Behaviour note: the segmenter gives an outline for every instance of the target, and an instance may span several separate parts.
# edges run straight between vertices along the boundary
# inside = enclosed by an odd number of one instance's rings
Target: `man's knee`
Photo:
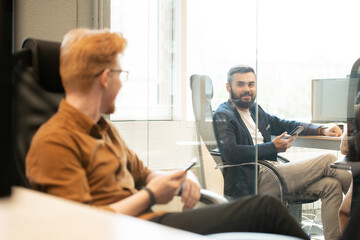
[[[260,208],[274,208],[283,207],[282,203],[275,197],[271,195],[263,194],[257,194],[259,195],[255,195],[242,198],[235,200],[233,204],[237,205],[241,205],[239,207],[243,208],[245,207],[249,209],[251,208],[255,209]]]
[[[337,160],[337,158],[334,154],[328,153],[326,153],[319,156],[319,161],[323,162],[325,164],[329,165]]]
[[[324,187],[323,192],[324,190],[324,196],[327,195],[335,196],[335,195],[343,197],[342,196],[343,192],[342,189],[342,185],[337,179],[329,177],[328,177],[324,179],[325,181]]]
[[[275,196],[264,194],[259,194],[253,197],[256,199],[256,204],[254,204],[254,208],[258,209],[262,209],[263,211],[267,211],[267,212],[271,211],[275,211],[275,212],[281,209],[285,208],[281,201],[277,198]]]
[[[270,195],[259,194],[249,197],[241,198],[234,201],[229,209],[232,209],[233,217],[240,219],[244,219],[244,218],[248,219],[249,223],[251,222],[264,221],[270,221],[276,219],[280,216],[283,216],[283,212],[287,212],[286,208],[283,205],[278,199]]]

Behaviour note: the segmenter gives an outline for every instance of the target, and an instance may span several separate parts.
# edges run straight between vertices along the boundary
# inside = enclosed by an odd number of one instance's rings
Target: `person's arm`
[[[294,130],[297,126],[303,126],[304,130],[299,134],[299,136],[312,135],[318,135],[318,133],[320,125],[315,124],[311,123],[302,122],[291,120],[282,119],[274,115],[273,115],[266,113],[265,114],[268,122],[271,123],[270,130],[270,134],[275,136],[279,136],[285,132],[289,133]]]
[[[194,207],[199,200],[200,198],[200,185],[196,177],[192,172],[188,171],[184,174],[186,174],[186,178],[185,178],[183,183],[179,187],[175,193],[175,196],[181,188],[182,193],[181,195],[181,199],[184,204],[183,206],[183,210],[190,209]],[[147,183],[149,183],[154,179],[161,176],[167,175],[170,174],[165,172],[159,171],[154,171],[150,173],[147,179]],[[147,184],[148,188],[151,189],[153,188]],[[180,172],[184,170],[179,170]]]
[[[338,137],[342,135],[342,131],[341,130],[337,125],[334,125],[326,128],[322,127],[319,128],[318,134],[321,135],[336,137]]]
[[[144,186],[150,183],[154,178],[162,176],[170,174],[167,172],[155,171],[151,171],[144,166],[143,162],[139,160],[138,156],[132,151],[128,148],[124,142],[114,129],[114,131],[117,135],[119,143],[121,144],[128,158],[128,166],[131,173],[134,179],[137,188],[139,189]],[[189,170],[187,176],[182,185],[182,201],[184,204],[183,208],[188,209],[193,208],[200,198],[200,185],[195,175],[191,172]],[[150,186],[147,191],[152,191]]]
[[[70,144],[73,140],[69,137],[58,134],[61,136],[55,139],[50,135],[54,134],[48,134],[34,137],[26,158],[26,174],[33,188],[40,191],[53,195],[83,203],[89,203],[93,201],[90,192],[90,188],[86,177],[86,173],[79,159],[78,153],[71,148],[62,143],[63,142]]]
[[[343,135],[342,135],[340,147],[341,154],[346,155],[348,155],[349,154],[348,141],[347,133],[345,131]]]
[[[287,132],[285,132],[279,136],[276,137],[273,141],[274,144],[276,148],[278,153],[285,152],[286,152],[287,149],[291,147],[296,138],[296,136],[292,136],[289,138],[288,139],[284,139],[285,135],[286,137]]]
[[[184,203],[183,208],[183,210],[192,209],[196,204],[199,200],[201,195],[200,192],[200,183],[199,183],[197,178],[196,177],[191,171],[187,171],[187,177],[185,181],[182,186],[182,194],[181,198],[183,203]]]
[[[163,204],[167,203],[172,200],[175,195],[176,195],[185,179],[186,173],[183,169],[169,174],[153,172],[149,174],[146,187],[150,190],[151,193],[144,189],[131,196],[119,201],[109,205],[109,207],[115,211],[115,212],[132,216],[137,216],[142,213],[150,207],[151,207],[151,198],[150,194],[153,194],[157,204]]]

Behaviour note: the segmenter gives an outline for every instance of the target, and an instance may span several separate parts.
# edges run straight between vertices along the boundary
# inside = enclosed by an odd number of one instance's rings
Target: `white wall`
[[[65,33],[72,29],[78,27],[97,28],[110,27],[110,0],[35,0],[16,0],[14,8],[15,10],[14,18],[15,22],[14,27],[14,46],[15,50],[19,50],[24,39],[29,37],[57,41],[61,41]]]

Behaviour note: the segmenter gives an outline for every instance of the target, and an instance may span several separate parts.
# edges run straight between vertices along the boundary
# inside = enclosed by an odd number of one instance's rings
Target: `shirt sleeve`
[[[92,199],[85,171],[80,162],[77,154],[70,146],[63,144],[71,142],[73,140],[68,137],[58,134],[56,139],[51,134],[35,135],[26,159],[26,174],[33,188],[37,190],[68,199],[84,203],[89,203]]]
[[[127,149],[128,151],[128,167],[134,179],[135,183],[135,187],[138,189],[142,188],[141,187],[146,185],[146,180],[149,175],[151,172],[143,163],[134,152],[129,149]]]
[[[292,120],[288,120],[279,118],[277,116],[266,113],[266,115],[271,126],[271,135],[277,136],[281,135],[285,131],[289,133],[293,130],[298,126],[304,126],[304,130],[298,135],[304,135],[302,136],[309,135],[318,135],[318,128],[322,126],[320,125],[296,121]]]

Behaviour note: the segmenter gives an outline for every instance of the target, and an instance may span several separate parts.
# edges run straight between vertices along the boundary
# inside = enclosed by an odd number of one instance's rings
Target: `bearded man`
[[[254,162],[256,157],[260,160],[267,160],[276,162],[279,153],[284,152],[293,144],[297,135],[287,138],[287,133],[299,126],[303,126],[304,130],[299,134],[304,135],[315,135],[338,136],[342,134],[340,128],[336,126],[326,128],[320,125],[282,119],[268,113],[255,103],[256,93],[256,77],[253,68],[245,65],[236,65],[229,70],[226,88],[229,93],[229,100],[221,104],[214,114],[213,119],[215,133],[223,161],[232,164],[237,164]],[[276,165],[286,182],[290,192],[295,194],[308,193],[318,196],[322,203],[322,220],[324,228],[325,240],[337,239],[340,237],[338,215],[338,210],[343,198],[343,193],[347,193],[351,180],[351,176],[347,171],[333,169],[328,166],[338,158],[332,154],[323,154],[317,157],[304,160],[294,161],[286,164]],[[255,169],[254,165],[245,166],[224,168],[223,174],[225,183],[224,190],[225,195],[234,198],[255,193]],[[263,168],[259,168],[258,181],[258,188],[260,193],[268,193],[280,196],[279,188],[271,174]],[[258,109],[258,122],[255,116]],[[277,136],[271,141],[271,135]]]

